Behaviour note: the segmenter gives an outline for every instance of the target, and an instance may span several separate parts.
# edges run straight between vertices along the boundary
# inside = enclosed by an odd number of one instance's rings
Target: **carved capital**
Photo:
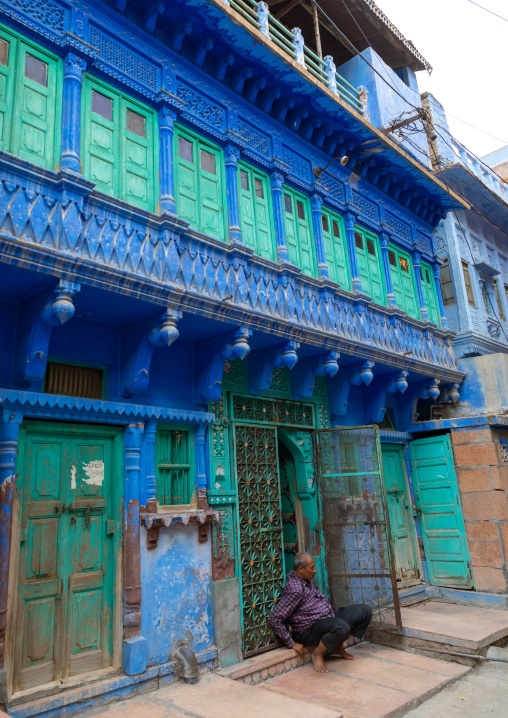
[[[80,82],[82,81],[82,75],[87,67],[86,61],[78,55],[74,53],[68,53],[65,57],[63,62],[64,68],[64,80],[74,79]]]

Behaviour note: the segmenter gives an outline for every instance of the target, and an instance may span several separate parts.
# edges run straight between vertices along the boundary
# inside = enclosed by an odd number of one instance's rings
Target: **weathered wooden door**
[[[472,587],[473,583],[464,524],[449,435],[416,440],[410,443],[410,449],[412,469],[412,478],[417,509],[419,516],[429,576],[431,584],[449,587]]]
[[[115,580],[116,569],[114,535],[118,529],[115,487],[120,485],[119,429],[35,423],[26,423],[21,430],[18,465],[21,511],[21,532],[19,588],[16,632],[14,690],[19,691],[112,666]]]
[[[382,453],[384,480],[387,493],[391,532],[394,548],[396,573],[398,582],[421,578],[418,556],[417,536],[411,508],[411,504],[404,463],[403,447],[396,445],[382,444]]]

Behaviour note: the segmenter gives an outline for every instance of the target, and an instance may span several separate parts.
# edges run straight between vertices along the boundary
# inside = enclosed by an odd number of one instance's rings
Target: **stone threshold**
[[[299,655],[296,651],[290,648],[281,647],[269,651],[243,660],[243,661],[230,667],[220,669],[215,672],[222,676],[251,685],[256,685],[267,679],[281,674],[308,663],[311,661],[311,657],[312,647],[305,647],[303,655]]]

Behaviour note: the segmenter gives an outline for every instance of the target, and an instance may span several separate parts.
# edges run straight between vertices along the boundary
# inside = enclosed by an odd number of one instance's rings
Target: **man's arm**
[[[276,636],[282,640],[288,647],[293,647],[295,642],[286,627],[285,622],[294,612],[302,600],[302,592],[293,591],[289,592],[284,591],[280,600],[272,611],[269,621],[272,628]]]

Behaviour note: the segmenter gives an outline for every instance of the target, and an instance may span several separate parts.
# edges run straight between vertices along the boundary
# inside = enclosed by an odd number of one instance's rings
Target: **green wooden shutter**
[[[191,484],[193,463],[192,458],[190,435],[190,431],[174,428],[164,428],[157,431],[156,448],[157,480],[156,496],[160,505],[186,505],[190,504],[195,487]]]
[[[239,162],[237,169],[237,184],[239,207],[240,226],[242,231],[242,237],[245,244],[250,247],[257,253],[256,221],[255,212],[253,172],[248,165]]]
[[[373,301],[379,304],[386,304],[384,285],[383,272],[381,263],[379,243],[375,235],[365,232],[366,246],[367,255],[369,266],[371,293]]]
[[[154,114],[131,102],[127,99],[121,99],[121,120],[122,130],[121,134],[123,165],[121,176],[123,184],[122,195],[126,201],[152,211],[155,204],[154,172],[153,168],[154,162],[153,149],[155,145],[156,128]]]
[[[257,247],[256,251],[259,256],[275,261],[276,254],[271,204],[271,190],[268,178],[265,174],[256,170],[252,171],[256,227]]]
[[[296,218],[296,203],[293,192],[286,187],[283,187],[283,204],[284,212],[285,234],[286,244],[290,262],[299,267],[300,265],[300,258],[298,238],[298,228]]]
[[[397,252],[395,248],[390,245],[389,244],[388,253],[390,272],[395,300],[397,306],[404,310],[404,296],[402,286],[402,282],[400,274],[400,267]]]
[[[424,294],[429,320],[430,321],[440,327],[440,322],[438,305],[435,284],[431,268],[427,263],[421,261],[421,275]]]
[[[200,186],[201,230],[206,234],[219,239],[225,239],[222,181],[222,155],[220,151],[207,144],[200,142],[199,150]]]
[[[322,216],[322,222],[325,252],[326,259],[330,278],[342,287],[346,289],[350,289],[350,282],[346,249],[345,244],[345,237],[343,221],[341,217],[329,210],[323,209]]]
[[[119,186],[120,145],[120,99],[117,93],[86,76],[84,84],[85,100],[83,104],[84,122],[84,143],[82,147],[83,174],[94,182],[98,190],[110,195],[122,196]]]
[[[176,166],[175,178],[176,200],[179,215],[196,229],[200,229],[199,222],[200,217],[198,209],[198,196],[199,186],[197,165],[198,149],[198,142],[192,135],[178,131],[175,135],[174,159]]]
[[[18,49],[18,41],[14,36],[0,28],[0,136],[0,148],[6,151],[10,151],[11,147],[11,131],[13,104],[13,97],[15,81],[15,72],[16,60]]]
[[[365,238],[363,233],[355,228],[355,249],[357,257],[359,277],[361,282],[362,292],[372,297],[370,278],[369,264],[367,256],[367,251]]]
[[[412,317],[419,318],[420,314],[413,264],[410,255],[402,250],[390,244],[388,248],[389,264],[395,298],[398,307]]]
[[[60,143],[60,115],[56,108],[60,109],[61,87],[61,64],[59,60],[24,42],[20,42],[17,55],[16,86],[14,103],[13,130],[11,142],[11,152],[26,160],[50,169],[57,168]]]

